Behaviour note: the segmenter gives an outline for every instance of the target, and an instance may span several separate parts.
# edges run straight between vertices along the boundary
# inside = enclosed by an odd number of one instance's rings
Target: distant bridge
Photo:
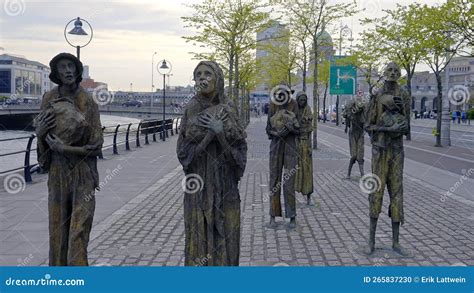
[[[32,130],[32,122],[35,116],[39,114],[40,110],[40,105],[34,104],[28,104],[24,105],[0,105],[0,130]],[[162,119],[163,111],[162,107],[129,107],[110,105],[106,105],[104,106],[100,106],[99,109],[101,114],[128,117],[140,119]],[[166,118],[171,118],[183,115],[182,114],[182,108],[166,107]]]

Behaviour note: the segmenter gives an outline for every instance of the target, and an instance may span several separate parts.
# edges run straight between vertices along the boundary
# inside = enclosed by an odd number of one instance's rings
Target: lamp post
[[[91,42],[93,35],[93,31],[92,27],[89,22],[84,19],[77,17],[77,18],[70,20],[66,25],[64,29],[64,36],[66,40],[71,46],[76,48],[77,59],[80,59],[80,49],[86,46]],[[88,25],[90,32],[90,36],[83,28],[83,22]],[[82,44],[80,39],[74,36],[89,36],[89,39],[82,39]],[[74,21],[74,27],[67,33],[68,26]],[[71,39],[68,38],[68,35],[72,35],[73,38]],[[79,42],[75,44],[75,42]]]
[[[445,77],[445,84],[443,90],[443,94],[441,98],[441,110],[438,110],[437,117],[437,123],[439,134],[436,142],[436,146],[451,146],[450,131],[451,119],[450,112],[451,108],[450,106],[451,102],[448,96],[449,94],[449,72],[448,68],[450,59],[450,54],[454,54],[456,52],[450,48],[449,44],[445,50],[445,65],[444,69]],[[447,31],[447,38],[451,40],[451,31]]]
[[[157,69],[159,73],[163,75],[163,116],[162,123],[163,131],[162,140],[165,141],[166,139],[166,124],[165,126],[166,117],[166,76],[170,74],[172,69],[171,63],[164,59],[157,64]]]
[[[154,92],[154,57],[157,53],[158,52],[154,52],[152,56],[152,63],[151,80],[151,93],[150,108],[153,108]]]

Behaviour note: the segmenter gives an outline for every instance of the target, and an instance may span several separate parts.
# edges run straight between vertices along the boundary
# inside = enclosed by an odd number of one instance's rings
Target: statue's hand
[[[41,139],[44,138],[49,131],[50,130],[56,126],[55,121],[55,117],[51,112],[45,113],[47,112],[42,112],[37,116],[35,120],[37,137]]]
[[[201,124],[202,122],[202,126],[203,126],[211,130],[213,133],[218,134],[222,132],[223,132],[223,120],[219,119],[218,119],[214,117],[208,113],[203,113],[198,119]]]
[[[65,144],[64,143],[60,138],[53,134],[48,134],[45,139],[49,146],[52,151],[60,153],[64,153]]]
[[[408,130],[408,126],[406,122],[407,121],[403,121],[399,123],[395,123],[391,128],[392,131],[401,132],[407,132]]]

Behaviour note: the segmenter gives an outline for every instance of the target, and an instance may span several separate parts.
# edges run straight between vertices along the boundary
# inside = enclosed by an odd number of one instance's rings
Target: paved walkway
[[[373,256],[368,257],[360,252],[368,234],[368,206],[367,195],[360,190],[358,176],[350,180],[343,180],[348,162],[347,145],[338,142],[336,148],[329,135],[320,134],[320,148],[313,153],[315,170],[314,177],[316,184],[316,205],[311,207],[305,206],[303,196],[297,195],[297,229],[287,230],[281,220],[278,229],[267,228],[269,202],[268,193],[268,158],[269,142],[264,134],[265,120],[253,119],[248,129],[248,164],[240,185],[242,205],[242,229],[240,262],[242,266],[281,265],[374,265],[379,266],[394,265],[427,266],[450,265],[474,265],[474,206],[472,201],[456,196],[442,202],[439,198],[445,191],[413,176],[405,176],[405,207],[406,221],[401,230],[401,242],[412,254],[408,257],[400,257],[391,251],[391,231],[390,220],[386,214],[388,204],[386,196],[377,234],[377,250]],[[175,140],[166,144],[158,143],[113,159],[101,162],[100,166],[103,182],[105,164],[110,171],[122,162],[124,168],[106,184],[102,192],[98,195],[97,214],[89,251],[92,265],[103,265],[175,266],[184,264],[184,229],[181,182],[184,176],[174,153]],[[32,252],[33,258],[28,265],[44,262],[41,258],[47,250],[47,234],[44,195],[41,203],[35,203],[33,198],[27,200],[26,204],[38,207],[35,223],[31,220],[34,241],[40,237],[44,244],[18,252],[12,247],[8,250],[1,249],[2,264],[17,265],[17,258],[24,261]],[[11,206],[23,206],[18,194],[12,201]],[[20,220],[18,210],[11,213],[16,222]],[[22,243],[21,235],[9,245]],[[11,225],[22,227],[10,220]],[[1,240],[5,233],[2,226]],[[366,171],[370,170],[367,160]]]
[[[99,160],[98,166],[100,178],[101,191],[96,194],[96,208],[91,239],[101,234],[101,228],[109,217],[116,211],[124,207],[128,202],[137,198],[150,186],[165,176],[178,165],[174,155],[177,136],[171,136],[168,142],[153,142],[150,137],[150,145],[145,145],[142,138],[140,149],[132,146],[132,151],[125,151],[123,146],[119,146],[119,155],[113,155],[110,149],[104,152],[105,160]],[[47,203],[47,175],[33,174],[34,182],[26,185],[25,191],[15,194],[8,194],[3,188],[3,183],[0,189],[0,265],[35,265],[42,264],[48,255],[48,226]]]

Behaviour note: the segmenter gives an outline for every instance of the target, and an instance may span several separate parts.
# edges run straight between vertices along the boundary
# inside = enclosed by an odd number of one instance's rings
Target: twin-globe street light
[[[92,27],[89,22],[84,19],[78,17],[69,21],[66,25],[64,29],[64,36],[66,40],[71,46],[76,48],[77,59],[80,59],[80,49],[86,46],[91,42],[93,35],[93,31]],[[83,28],[83,22],[86,23],[90,30],[90,34],[85,30]],[[74,27],[67,33],[68,26],[74,21]],[[88,39],[82,37],[84,36],[89,36]],[[68,34],[73,36],[69,36],[71,39],[68,38]]]
[[[167,74],[169,76],[171,72],[172,68],[172,67],[171,63],[167,60],[163,59],[157,65],[157,71],[161,74],[163,75],[163,118],[162,123],[163,131],[162,140],[165,141],[166,139],[166,134],[167,132],[165,123],[166,119],[166,112],[165,108],[166,102],[166,78]]]

